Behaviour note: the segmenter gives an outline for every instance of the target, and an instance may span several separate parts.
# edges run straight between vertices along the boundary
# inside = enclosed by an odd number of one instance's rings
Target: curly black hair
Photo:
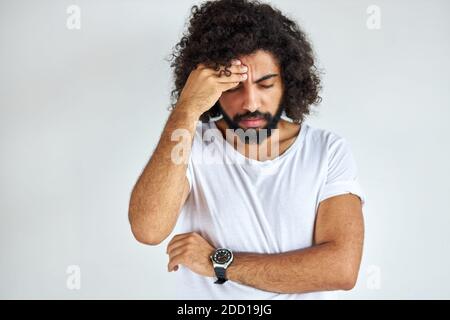
[[[175,88],[171,93],[171,108],[175,106],[178,99],[191,71],[201,62],[218,71],[221,64],[230,68],[232,60],[242,55],[250,55],[258,50],[262,50],[272,53],[280,66],[282,80],[285,88],[281,104],[284,108],[286,115],[296,123],[301,123],[310,111],[310,105],[320,103],[321,99],[319,92],[321,88],[319,72],[315,64],[315,60],[311,44],[304,33],[295,22],[283,15],[280,10],[256,0],[218,0],[205,2],[199,7],[194,5],[191,10],[191,15],[188,30],[176,45],[170,59],[174,72]],[[219,100],[213,107],[199,117],[202,122],[208,122],[210,119],[221,115]]]

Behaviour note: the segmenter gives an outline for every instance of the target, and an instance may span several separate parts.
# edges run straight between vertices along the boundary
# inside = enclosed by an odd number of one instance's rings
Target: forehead
[[[275,56],[271,53],[263,50],[259,50],[254,53],[250,55],[242,56],[238,57],[243,64],[247,66],[254,71],[267,72],[271,71],[272,72],[279,72],[279,66]]]

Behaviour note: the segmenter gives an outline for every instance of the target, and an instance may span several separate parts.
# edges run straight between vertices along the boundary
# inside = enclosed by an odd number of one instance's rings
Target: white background
[[[174,297],[173,274],[167,272],[166,241],[158,247],[139,245],[132,236],[127,217],[129,196],[136,179],[152,153],[167,118],[172,76],[167,58],[183,32],[193,1],[23,1],[1,0],[0,5],[0,264],[0,298],[65,299],[116,298],[165,299]],[[380,299],[450,298],[449,215],[449,151],[450,65],[449,61],[450,1],[310,1],[287,0],[270,2],[296,21],[309,34],[318,57],[318,66],[323,69],[323,101],[308,123],[337,132],[350,142],[359,167],[361,183],[367,196],[365,250],[358,284],[353,291],[340,293],[339,298]],[[68,30],[66,8],[73,3],[81,8],[81,30]],[[366,26],[368,5],[377,5],[381,10],[381,30],[371,30]],[[66,285],[69,265],[79,265],[81,272],[81,289],[70,291]]]

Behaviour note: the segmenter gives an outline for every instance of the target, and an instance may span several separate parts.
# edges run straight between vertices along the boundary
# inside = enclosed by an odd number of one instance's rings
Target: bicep
[[[364,226],[361,199],[353,194],[350,193],[336,196],[323,200],[319,205],[316,220],[314,235],[314,243],[318,245],[331,242],[341,249],[348,255],[348,258],[353,259],[359,263],[361,258],[364,234]]]

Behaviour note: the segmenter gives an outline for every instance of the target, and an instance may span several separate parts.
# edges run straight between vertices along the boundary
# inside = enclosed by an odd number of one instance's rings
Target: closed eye
[[[238,85],[238,86],[232,89],[230,89],[224,92],[227,92],[225,93],[232,92],[239,90],[242,86],[243,85]],[[275,85],[273,84],[271,85],[258,85],[261,87],[265,89],[268,89],[273,87]]]

